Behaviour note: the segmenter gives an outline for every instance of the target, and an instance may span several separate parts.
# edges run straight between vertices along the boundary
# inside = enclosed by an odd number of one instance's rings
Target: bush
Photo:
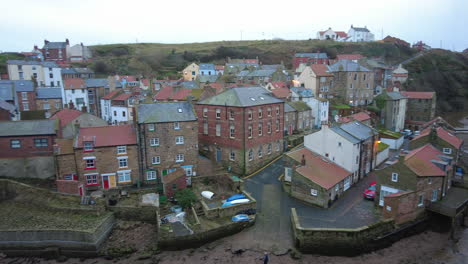
[[[194,192],[190,189],[184,189],[175,193],[175,198],[180,206],[185,209],[190,207],[198,200]]]

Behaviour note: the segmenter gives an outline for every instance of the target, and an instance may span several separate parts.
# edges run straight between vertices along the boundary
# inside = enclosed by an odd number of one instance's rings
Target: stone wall
[[[26,158],[4,159],[0,159],[0,176],[4,177],[21,178],[33,178],[46,179],[55,176],[55,168],[54,159],[51,155],[50,157],[34,157]]]
[[[115,217],[119,219],[130,221],[140,221],[149,223],[156,224],[158,219],[158,207],[150,206],[137,206],[139,207],[131,206],[123,206],[118,205],[114,206],[108,206],[107,209],[112,212],[114,212]]]

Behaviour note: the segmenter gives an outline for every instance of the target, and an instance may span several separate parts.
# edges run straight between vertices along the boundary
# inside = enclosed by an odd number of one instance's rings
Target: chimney
[[[81,112],[86,113],[87,113],[87,107],[86,106],[82,106],[81,111]]]
[[[65,42],[66,42],[67,45],[69,45],[69,39],[67,38]]]
[[[82,46],[84,46],[82,42],[79,44]]]
[[[304,166],[306,165],[305,155],[303,153],[301,161],[301,165]]]
[[[48,40],[44,40],[44,44],[48,44],[50,42]]]
[[[36,45],[34,45],[34,50],[38,50],[38,46]]]
[[[71,99],[68,105],[68,108],[71,109],[75,109],[74,104],[72,101]]]

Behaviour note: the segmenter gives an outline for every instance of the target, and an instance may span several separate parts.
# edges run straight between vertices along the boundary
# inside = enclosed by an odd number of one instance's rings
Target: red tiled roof
[[[175,100],[186,100],[187,97],[191,94],[192,90],[190,89],[182,89],[178,91],[171,96],[170,95],[170,99]]]
[[[319,155],[314,153],[306,148],[303,148],[287,154],[287,155],[300,163],[302,159],[302,155],[304,155],[306,161],[306,165],[298,168],[295,170],[299,173],[327,190],[333,187],[337,184],[342,181],[347,177],[351,175],[351,173]]]
[[[131,75],[129,76],[119,76],[119,80],[122,81],[120,80],[126,79],[127,82],[136,81],[136,77],[135,76],[131,76]]]
[[[121,94],[111,100],[120,101],[124,101],[130,98],[133,94],[129,93],[123,93]]]
[[[333,74],[329,72],[326,71],[328,71],[328,67],[324,64],[313,64],[310,66],[313,72],[318,76],[333,76]]]
[[[276,97],[281,99],[285,99],[289,97],[291,93],[291,91],[287,88],[280,88],[272,90],[273,95]]]
[[[181,177],[185,177],[186,174],[184,169],[180,168],[179,168],[174,171],[162,177],[162,180],[164,184],[168,184],[176,180]]]
[[[102,99],[110,100],[111,99],[117,95],[120,91],[121,90],[115,90],[106,95],[101,98]]]
[[[77,142],[76,144],[77,148],[83,148],[83,141],[93,141],[95,147],[113,146],[124,145],[132,145],[136,144],[136,134],[134,129],[132,125],[120,125],[118,126],[114,126],[92,127],[81,128],[77,137]]]
[[[141,83],[142,82],[144,86],[149,86],[149,79],[141,79]]]
[[[83,113],[81,111],[75,110],[65,108],[57,112],[52,116],[48,119],[50,120],[54,120],[58,118],[60,121],[61,126],[63,127],[67,125],[78,117]]]
[[[337,59],[340,60],[358,60],[364,57],[360,54],[339,54],[338,56],[337,54]]]
[[[86,88],[86,84],[84,80],[80,78],[69,78],[71,79],[66,79],[62,82],[64,82],[64,88],[67,89],[82,89]]]
[[[404,161],[405,165],[409,168],[416,174],[419,176],[427,177],[428,176],[444,176],[447,174],[434,164],[432,160],[442,161],[443,160],[437,156],[440,155],[445,155],[430,144],[426,144],[425,146],[419,148],[412,151],[407,155],[405,156]]]
[[[271,82],[271,84],[272,84],[274,88],[287,88],[287,86],[285,82],[279,81],[277,82]]]
[[[445,129],[441,127],[436,127],[436,132],[438,137],[451,145],[456,148],[459,149],[463,143],[463,140],[462,140],[451,133]],[[412,140],[415,140],[430,135],[432,129],[433,128],[429,127],[421,131],[420,135],[419,135]]]
[[[339,37],[344,38],[348,37],[347,33],[342,31],[335,31],[335,32]]]
[[[434,95],[434,92],[415,92],[401,91],[400,93],[404,96],[411,99],[432,99]]]
[[[225,66],[223,65],[215,65],[215,70],[224,70],[225,68]]]
[[[215,82],[216,83],[211,83],[207,86],[211,86],[209,87],[216,89],[216,94],[217,94],[221,93],[224,89],[224,88],[223,84]]]
[[[402,73],[393,73],[392,76],[395,77],[408,77],[408,74]]]
[[[154,98],[157,100],[167,100],[172,95],[173,91],[173,87],[171,86],[166,86],[162,88]]]
[[[338,120],[342,123],[347,123],[352,121],[355,120],[362,122],[366,121],[371,119],[371,118],[367,113],[363,112],[360,112],[349,116],[343,117],[342,117]]]

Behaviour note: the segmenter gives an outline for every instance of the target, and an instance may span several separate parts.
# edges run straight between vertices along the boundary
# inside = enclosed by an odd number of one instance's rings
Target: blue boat
[[[239,222],[248,221],[250,220],[248,215],[244,214],[238,214],[240,215],[236,215],[232,217],[232,221],[235,222]]]
[[[221,207],[223,208],[226,207],[234,205],[235,204],[233,204],[230,202],[226,202],[224,203],[223,203]]]
[[[238,199],[246,199],[247,197],[245,195],[241,194],[236,194],[232,196],[227,199],[226,202],[230,202]]]

